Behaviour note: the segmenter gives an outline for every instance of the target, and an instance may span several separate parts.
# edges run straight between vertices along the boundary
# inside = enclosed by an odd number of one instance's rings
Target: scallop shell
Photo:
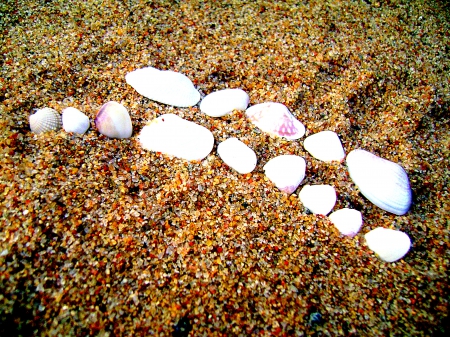
[[[301,138],[305,133],[305,126],[291,114],[286,106],[280,103],[270,102],[266,103],[263,103],[252,106],[246,110],[246,114],[250,121],[264,132],[281,137],[284,137],[289,140],[295,140]]]
[[[304,148],[314,157],[319,160],[327,162],[336,161],[342,161],[345,157],[345,153],[340,140],[338,136],[335,132],[331,131],[323,131],[307,137],[304,141]]]
[[[265,164],[264,169],[266,176],[274,183],[277,188],[286,193],[291,194],[296,190],[305,177],[306,165],[304,158],[294,155],[282,155],[271,159]]]
[[[338,210],[329,215],[329,219],[342,234],[348,236],[353,237],[357,234],[361,227],[363,222],[361,212],[354,209],[345,208]]]
[[[377,254],[383,261],[390,262],[394,262],[400,259],[405,256],[408,252],[411,246],[411,241],[408,235],[401,231],[379,227],[373,230],[372,230],[365,235],[366,242],[369,248]]]
[[[255,152],[245,144],[236,138],[229,138],[219,144],[217,148],[217,151],[222,160],[229,166],[241,174],[244,174],[252,172],[256,166],[257,162],[257,158]]]
[[[104,104],[99,110],[95,119],[95,124],[99,132],[104,135],[111,138],[117,138],[122,139],[131,137],[132,133],[132,124],[130,116],[126,108],[122,104],[112,101],[111,101]]]
[[[300,200],[306,208],[310,210],[312,213],[317,214],[327,215],[331,211],[334,206],[336,202],[336,193],[334,187],[329,185],[305,185],[300,192],[299,195]]]
[[[221,117],[226,115],[230,113],[234,110],[246,110],[249,102],[249,97],[247,93],[240,89],[224,89],[209,94],[201,101],[200,106],[200,110],[207,115],[213,117]]]
[[[80,134],[84,134],[88,129],[90,125],[89,119],[84,113],[77,109],[72,107],[68,107],[62,111],[62,123],[63,127],[66,132],[71,132]]]
[[[55,110],[51,108],[44,108],[37,110],[34,114],[30,115],[29,119],[30,127],[31,131],[37,134],[53,130],[58,130],[62,127],[61,115]]]
[[[395,163],[377,156],[364,150],[358,149],[349,153],[346,160],[350,176],[353,181],[363,195],[374,204],[384,210],[397,215],[403,215],[409,210],[412,200],[412,194],[407,174],[401,166]]]

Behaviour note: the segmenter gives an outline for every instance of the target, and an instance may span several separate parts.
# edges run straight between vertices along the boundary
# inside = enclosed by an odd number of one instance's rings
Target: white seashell
[[[323,131],[307,137],[304,141],[304,147],[311,155],[317,159],[327,162],[334,161],[340,161],[344,159],[345,153],[340,140],[338,136],[335,132],[331,131]]]
[[[405,256],[408,252],[411,246],[411,241],[408,235],[401,231],[389,229],[379,227],[365,234],[365,237],[368,247],[378,255],[383,261],[390,262],[394,262],[400,259]]]
[[[264,166],[265,175],[274,183],[277,188],[286,193],[291,194],[295,191],[305,177],[306,165],[304,158],[294,155],[282,155],[271,159]]]
[[[148,150],[158,152],[188,160],[201,160],[207,156],[212,150],[214,143],[214,138],[211,132],[204,127],[193,122],[188,121],[173,114],[165,114],[149,122],[141,131],[139,138],[142,147]]]
[[[71,132],[80,134],[84,134],[88,129],[90,125],[90,122],[88,117],[78,109],[71,107],[67,107],[62,112],[62,123],[63,127],[66,132]]]
[[[225,89],[208,94],[200,103],[200,110],[207,115],[213,117],[219,117],[224,116],[230,113],[234,110],[246,110],[249,102],[249,97],[247,93],[240,89]]]
[[[384,210],[397,215],[403,215],[409,210],[412,200],[412,194],[407,174],[401,166],[395,163],[379,157],[364,150],[357,149],[349,153],[346,160],[350,176],[359,189],[362,194],[374,204]]]
[[[34,114],[30,115],[29,119],[30,127],[31,131],[37,134],[53,130],[59,130],[62,125],[61,119],[61,115],[55,110],[51,108],[44,108],[37,110]]]
[[[342,234],[348,236],[353,237],[357,234],[361,227],[363,222],[361,212],[354,209],[345,208],[338,210],[329,215],[329,219]]]
[[[305,126],[291,114],[286,106],[280,103],[268,102],[267,103],[263,103],[252,106],[246,110],[246,114],[250,121],[264,132],[281,137],[284,137],[289,140],[293,140],[301,138],[305,133]]]
[[[111,138],[117,138],[122,139],[131,137],[132,133],[132,125],[130,116],[126,108],[122,104],[112,101],[111,101],[104,104],[99,110],[95,119],[95,124],[99,132],[104,135]]]
[[[336,202],[336,193],[334,187],[329,185],[305,185],[300,192],[299,195],[300,200],[306,208],[310,210],[312,213],[317,214],[327,215],[331,211],[334,206]]]
[[[245,144],[236,138],[229,138],[222,142],[218,146],[217,151],[222,160],[229,166],[241,174],[244,174],[252,172],[256,166],[257,162],[257,158],[255,152]]]
[[[193,84],[189,78],[183,74],[172,71],[164,71],[151,67],[146,67],[130,72],[125,76],[126,82],[130,85],[140,94],[152,100],[162,103],[179,107],[187,107],[195,105],[200,99],[200,94],[195,88]]]

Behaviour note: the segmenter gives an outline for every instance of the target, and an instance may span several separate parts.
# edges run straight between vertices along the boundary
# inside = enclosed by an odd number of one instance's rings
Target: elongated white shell
[[[245,144],[236,138],[229,138],[219,144],[217,148],[217,151],[222,160],[229,166],[238,172],[244,174],[252,172],[256,166],[257,162],[257,158],[255,152]]]
[[[234,110],[246,110],[249,102],[249,97],[247,93],[240,89],[225,89],[223,90],[217,91],[209,94],[201,101],[200,106],[200,110],[207,115],[213,117],[219,117],[224,116],[230,113]]]
[[[117,102],[111,101],[106,103],[100,108],[95,119],[95,124],[99,132],[104,135],[111,138],[117,138],[122,139],[131,137],[132,133],[132,124],[130,116],[126,108],[121,104]]]
[[[84,113],[77,109],[72,107],[68,107],[62,111],[62,121],[63,127],[66,132],[71,132],[80,134],[84,134],[88,129],[90,125],[89,119]]]
[[[348,236],[352,237],[356,235],[360,229],[363,223],[362,216],[361,212],[354,209],[344,208],[339,210],[338,210],[329,215],[329,219],[342,234]]]
[[[334,206],[336,202],[336,193],[334,187],[329,185],[305,185],[300,192],[299,195],[300,200],[306,208],[310,210],[312,213],[317,214],[327,215],[331,211]]]
[[[412,194],[407,174],[401,166],[395,163],[379,157],[364,150],[357,149],[350,152],[347,157],[346,161],[351,178],[362,194],[374,204],[382,209],[397,215],[403,215],[409,210],[412,200]]]
[[[291,194],[296,190],[305,177],[306,165],[304,158],[294,155],[283,155],[270,159],[264,166],[265,175],[274,183],[277,188],[286,193]]]
[[[55,110],[51,108],[44,108],[37,110],[34,114],[30,115],[29,119],[30,127],[31,131],[37,134],[53,130],[59,130],[62,125],[61,119],[61,115]]]
[[[338,136],[335,132],[331,131],[323,131],[307,137],[304,141],[304,147],[311,155],[317,159],[327,162],[334,161],[340,161],[344,159],[345,153],[340,140]]]
[[[211,132],[204,127],[195,123],[183,119],[173,114],[165,114],[149,122],[141,131],[139,137],[141,146],[147,150],[164,153],[164,154],[188,160],[201,160],[207,156],[212,150],[214,143],[214,138]]]
[[[408,235],[405,232],[379,227],[365,234],[365,237],[368,247],[378,255],[383,261],[390,262],[394,262],[400,259],[406,255],[409,250],[411,246],[411,241]]]
[[[200,99],[200,94],[195,88],[193,84],[189,78],[183,74],[172,71],[164,71],[151,67],[146,67],[130,72],[125,76],[126,82],[134,88],[140,94],[152,100],[162,103],[179,107],[187,107],[195,105]]]
[[[276,136],[283,137],[289,140],[293,140],[301,138],[305,133],[305,126],[291,114],[286,106],[280,103],[270,102],[266,103],[263,103],[252,106],[246,110],[246,114],[251,122],[263,131]]]

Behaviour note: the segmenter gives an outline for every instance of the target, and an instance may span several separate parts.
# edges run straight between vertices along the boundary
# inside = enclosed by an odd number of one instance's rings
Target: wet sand
[[[449,271],[449,198],[450,16],[442,1],[304,1],[242,3],[238,1],[5,1],[0,16],[2,66],[0,72],[0,216],[0,336],[151,336],[186,335],[180,325],[191,328],[190,336],[443,336],[448,329]],[[287,141],[261,133],[240,111],[216,120],[201,113],[198,108],[176,108],[145,99],[125,82],[125,73],[146,66],[182,72],[190,78],[203,96],[221,88],[241,88],[249,94],[251,104],[273,101],[285,104],[306,127],[306,136],[324,130],[337,131],[347,153],[358,147],[400,164],[408,173],[413,193],[413,206],[405,216],[386,213],[363,197],[350,179],[345,163],[324,163],[313,158],[303,149],[303,140]],[[326,217],[309,214],[297,198],[301,185],[291,197],[277,190],[265,176],[262,168],[269,159],[281,154],[298,154],[307,160],[305,184],[333,184],[339,196],[334,210],[348,206],[363,212],[364,226],[355,238],[342,237]],[[173,113],[211,129],[217,142],[211,154],[202,162],[189,162],[142,150],[136,137],[147,121],[164,113]],[[59,111],[72,105],[90,116],[91,128],[82,137],[60,131],[36,135],[29,130],[28,116],[37,108],[51,107]],[[414,243],[409,253],[396,263],[384,263],[365,245],[364,234],[378,226],[403,230]],[[121,102],[129,111],[133,122],[133,137],[124,140],[110,139],[97,133],[93,121],[100,106],[110,100]],[[259,161],[253,173],[241,175],[226,166],[216,154],[217,143],[236,136],[255,151]]]

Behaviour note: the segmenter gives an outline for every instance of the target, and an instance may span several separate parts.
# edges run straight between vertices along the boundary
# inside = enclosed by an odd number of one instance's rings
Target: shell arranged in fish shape
[[[304,158],[294,155],[283,155],[270,159],[264,166],[265,175],[273,182],[278,189],[288,194],[292,194],[298,187],[305,177],[306,165]]]
[[[30,127],[31,131],[37,134],[53,130],[59,130],[62,125],[61,115],[55,110],[51,108],[44,108],[37,110],[34,114],[30,115],[29,119]]]
[[[62,121],[63,127],[66,132],[71,132],[80,134],[84,134],[88,129],[90,125],[89,119],[84,113],[77,109],[72,107],[68,107],[62,111]]]
[[[264,132],[291,140],[295,140],[301,138],[305,133],[305,126],[291,114],[286,106],[280,103],[272,102],[267,102],[252,106],[246,110],[246,114],[250,121]]]
[[[401,231],[379,227],[372,230],[365,235],[366,242],[369,248],[377,254],[383,261],[388,262],[394,262],[400,259],[405,256],[408,252],[411,246],[411,241],[408,235]]]
[[[95,124],[99,132],[104,135],[110,138],[115,138],[122,139],[131,137],[132,133],[132,124],[130,116],[127,110],[123,105],[115,101],[111,101],[104,104],[99,110],[95,119]]]
[[[353,181],[363,195],[374,204],[384,210],[397,215],[403,215],[409,210],[412,200],[412,192],[407,174],[401,166],[395,163],[377,156],[364,150],[358,149],[349,153],[346,160],[350,176]]]

